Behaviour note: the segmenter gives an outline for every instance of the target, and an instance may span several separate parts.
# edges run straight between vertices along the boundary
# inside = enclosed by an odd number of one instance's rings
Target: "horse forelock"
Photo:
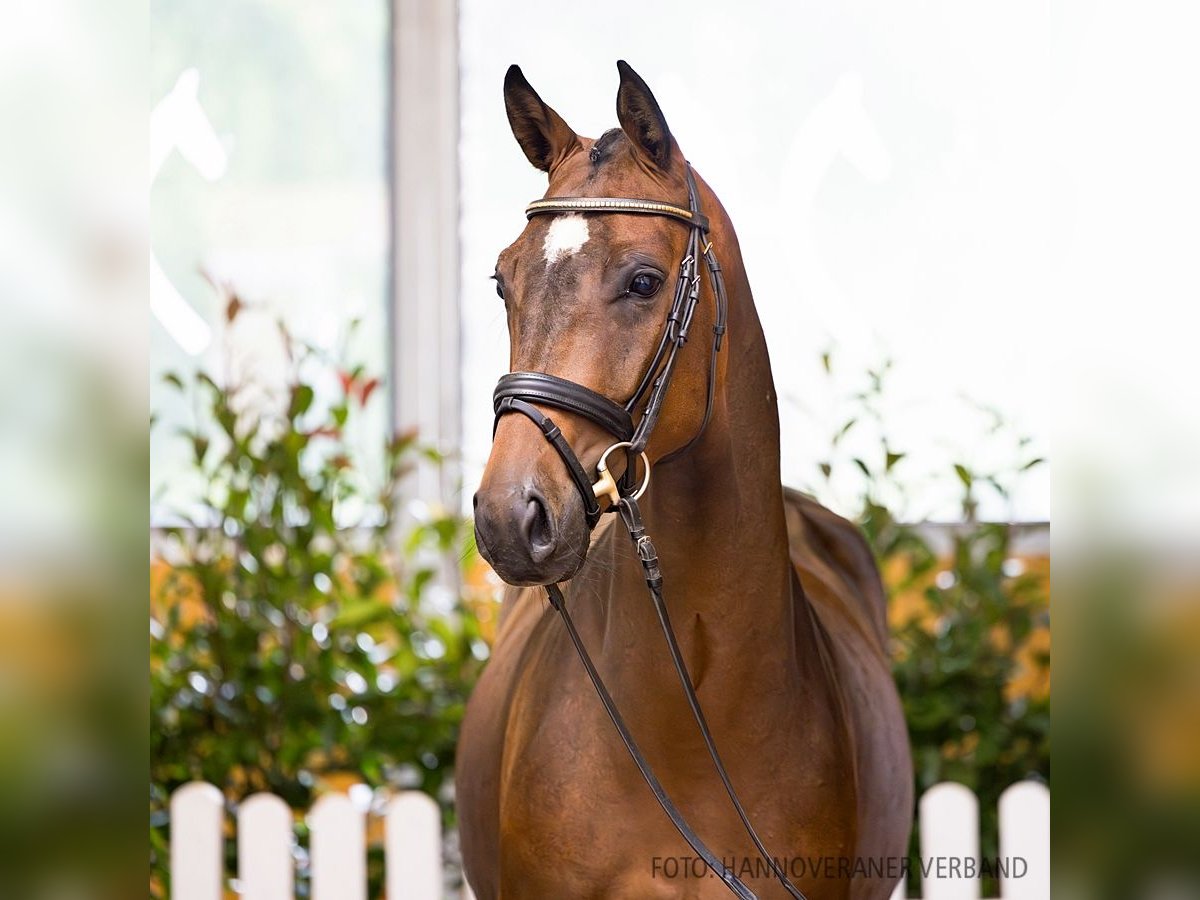
[[[624,132],[619,128],[611,128],[603,133],[594,143],[589,151],[589,160],[593,168],[597,168],[610,158],[614,149],[624,138]]]

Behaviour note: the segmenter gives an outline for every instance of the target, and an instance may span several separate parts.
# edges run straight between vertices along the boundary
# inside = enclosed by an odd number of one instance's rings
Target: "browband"
[[[701,213],[658,201],[624,198],[564,197],[553,197],[531,202],[524,210],[528,219],[537,215],[570,212],[596,212],[642,214],[671,217],[706,231],[709,227],[708,218]]]

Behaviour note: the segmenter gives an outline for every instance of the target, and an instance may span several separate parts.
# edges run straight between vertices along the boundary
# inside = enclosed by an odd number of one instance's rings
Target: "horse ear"
[[[524,154],[535,167],[548,173],[575,149],[581,147],[578,136],[554,110],[544,103],[525,78],[519,66],[513,64],[507,71],[504,82],[504,96],[507,115],[514,135]]]
[[[670,165],[674,141],[660,107],[646,83],[623,59],[617,62],[620,79],[616,105],[619,123],[626,136],[641,155],[661,171],[667,171]]]

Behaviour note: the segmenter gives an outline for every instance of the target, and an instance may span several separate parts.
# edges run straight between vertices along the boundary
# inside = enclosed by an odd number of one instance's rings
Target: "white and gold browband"
[[[525,208],[527,219],[537,215],[570,212],[601,212],[657,215],[675,218],[706,231],[708,227],[707,217],[688,209],[661,202],[640,199],[595,197],[554,197],[533,201]]]

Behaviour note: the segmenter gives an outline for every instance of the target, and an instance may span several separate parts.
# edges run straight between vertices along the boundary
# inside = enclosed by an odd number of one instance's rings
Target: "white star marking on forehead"
[[[548,268],[561,260],[574,255],[582,248],[589,238],[588,224],[582,215],[575,213],[556,216],[551,223],[543,243],[544,257]]]

